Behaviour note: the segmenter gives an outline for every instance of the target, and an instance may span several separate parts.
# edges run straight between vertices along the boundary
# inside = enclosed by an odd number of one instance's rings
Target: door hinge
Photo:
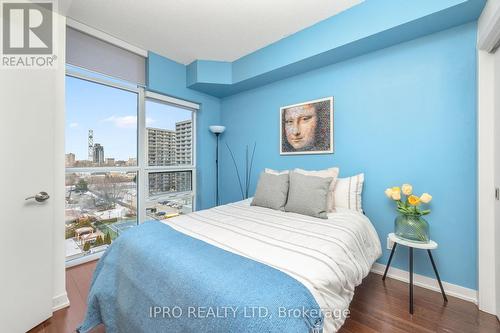
[[[497,201],[500,200],[500,188],[496,187],[495,190],[495,198]]]

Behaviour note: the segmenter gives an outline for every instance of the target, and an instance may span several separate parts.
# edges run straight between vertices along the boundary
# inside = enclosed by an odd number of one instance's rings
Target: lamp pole
[[[213,126],[209,126],[210,131],[216,136],[216,205],[220,205],[219,194],[219,167],[218,163],[219,147],[219,137],[225,130],[225,126],[219,125],[211,125]]]
[[[219,203],[219,168],[218,164],[219,146],[219,137],[220,133],[215,133],[216,137],[216,204],[218,207]]]

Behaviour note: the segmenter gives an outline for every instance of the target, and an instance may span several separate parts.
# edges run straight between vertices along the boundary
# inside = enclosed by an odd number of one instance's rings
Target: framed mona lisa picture
[[[333,97],[326,98],[305,102],[280,108],[280,124],[281,128],[280,139],[280,155],[305,154],[324,154],[333,153],[333,111]]]

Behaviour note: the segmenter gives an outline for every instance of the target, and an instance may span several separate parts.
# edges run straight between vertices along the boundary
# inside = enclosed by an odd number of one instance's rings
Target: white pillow
[[[294,173],[295,172],[305,175],[315,176],[325,178],[333,178],[333,179],[330,185],[327,197],[327,212],[333,211],[333,194],[335,186],[336,181],[339,173],[339,168],[335,167],[331,168],[322,170],[312,171],[313,170],[294,169]]]
[[[264,172],[267,173],[275,175],[289,174],[289,170],[286,170],[280,171],[267,168],[265,168]]]
[[[362,191],[364,180],[364,174],[363,173],[347,178],[338,178],[335,184],[333,195],[333,200],[332,205],[334,211],[337,208],[345,208],[359,212],[363,212],[361,199]]]

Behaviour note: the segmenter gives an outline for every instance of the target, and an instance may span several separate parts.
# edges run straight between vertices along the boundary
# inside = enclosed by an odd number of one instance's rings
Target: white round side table
[[[409,310],[410,314],[413,314],[413,249],[420,249],[427,250],[432,266],[439,284],[440,289],[445,303],[448,302],[439,274],[432,255],[431,250],[437,249],[438,245],[435,241],[431,241],[428,243],[424,243],[414,242],[397,237],[394,233],[390,233],[388,236],[393,245],[390,255],[382,280],[385,280],[386,276],[392,260],[397,244],[408,247],[409,249],[409,281],[410,279],[409,288]]]

